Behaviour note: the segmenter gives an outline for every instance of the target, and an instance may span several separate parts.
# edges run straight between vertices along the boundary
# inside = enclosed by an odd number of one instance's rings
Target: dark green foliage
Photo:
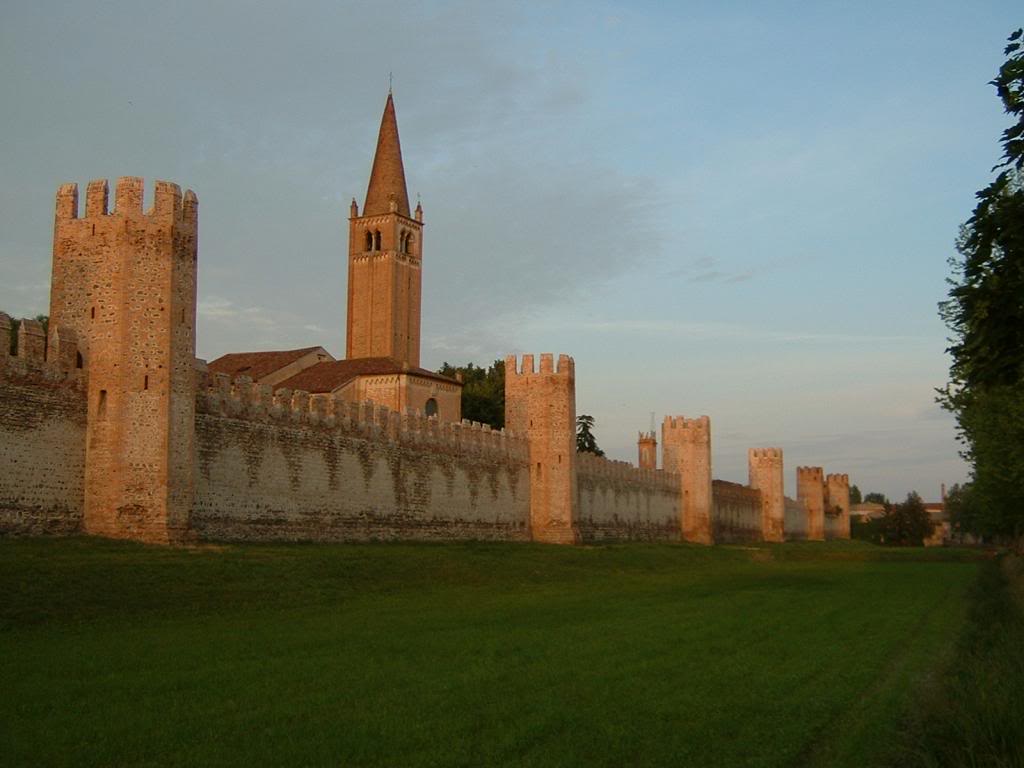
[[[851,517],[850,526],[852,539],[869,542],[876,544],[882,544],[882,518],[878,517],[867,519],[859,519],[855,517]]]
[[[455,379],[457,374],[461,374],[463,382],[462,401],[462,418],[490,425],[494,429],[504,428],[505,411],[505,364],[503,360],[495,360],[493,364],[487,368],[477,366],[472,363],[462,366],[453,366],[445,362],[437,372]]]
[[[962,228],[957,243],[958,258],[951,262],[955,272],[948,299],[940,305],[940,313],[952,332],[950,383],[940,393],[939,401],[956,415],[967,458],[972,464],[973,497],[983,512],[965,519],[977,528],[969,532],[1020,541],[1024,534],[1024,508],[1021,489],[1024,478],[1024,50],[1021,30],[1015,31],[1005,49],[1007,58],[993,82],[1006,112],[1016,120],[1002,135],[1003,154],[995,181],[977,193],[978,204]]]
[[[605,454],[598,446],[592,430],[595,424],[595,418],[586,414],[581,414],[577,417],[576,424],[576,447],[578,452],[586,452],[594,454],[602,458]]]
[[[168,548],[83,539],[0,539],[0,764],[25,765],[661,766],[868,766],[898,741],[898,724],[915,691],[956,637],[966,615],[965,596],[979,569],[976,552],[879,548],[848,541],[737,548],[647,544],[571,547],[503,543],[215,546]]]
[[[855,484],[850,486],[849,493],[850,500],[850,504],[859,504],[863,502],[861,492],[858,486]]]
[[[886,504],[890,502],[885,495],[879,492],[868,492],[863,499],[863,503],[869,503]]]
[[[899,546],[922,546],[924,539],[932,534],[934,525],[919,495],[915,492],[910,492],[903,503],[887,504],[885,514],[879,521],[879,527],[882,543]]]

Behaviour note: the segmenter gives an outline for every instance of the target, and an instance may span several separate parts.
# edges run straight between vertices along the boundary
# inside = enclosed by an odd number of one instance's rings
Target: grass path
[[[854,543],[785,545],[751,549],[655,545],[567,548],[517,544],[254,546],[166,549],[84,539],[63,540],[0,540],[0,734],[9,764],[228,765],[256,764],[391,765],[705,765],[709,766],[868,765],[887,756],[899,715],[937,658],[948,651],[966,615],[965,595],[979,568],[967,553],[892,552]]]

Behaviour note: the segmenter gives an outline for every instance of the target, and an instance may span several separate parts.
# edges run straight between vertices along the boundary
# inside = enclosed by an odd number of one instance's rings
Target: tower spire
[[[409,219],[410,211],[393,98],[389,91],[382,119],[363,212],[363,216],[372,216],[396,212]]]

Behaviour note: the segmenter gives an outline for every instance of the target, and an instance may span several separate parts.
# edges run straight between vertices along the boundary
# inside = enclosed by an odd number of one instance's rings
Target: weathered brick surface
[[[784,476],[782,448],[751,448],[748,452],[749,482],[751,488],[759,489],[762,494],[762,518],[763,540],[773,542],[782,542],[785,537]]]
[[[784,501],[785,527],[785,537],[786,541],[795,540],[806,540],[808,536],[808,516],[806,508],[803,503],[785,496]]]
[[[712,483],[712,530],[715,543],[723,543],[762,540],[762,496],[760,491],[738,484],[715,479]]]
[[[662,427],[663,464],[666,472],[674,473],[680,478],[682,499],[681,522],[684,540],[706,544],[713,544],[712,515],[711,437],[710,419],[706,416],[691,419],[679,417],[665,417]]]
[[[422,210],[418,205],[414,219],[410,212],[393,99],[389,93],[382,120],[362,217],[354,200],[351,205],[350,219],[346,358],[388,357],[419,367],[422,267]]]
[[[0,533],[31,534],[63,534],[79,532],[83,516],[86,413],[85,389],[79,384],[55,382],[39,375],[20,376],[13,380],[0,374],[0,526]]]
[[[506,426],[516,434],[525,436],[528,446],[530,466],[530,524],[532,537],[536,540],[552,543],[574,543],[580,537],[574,514],[577,499],[575,378],[574,361],[567,355],[559,355],[556,368],[553,354],[541,354],[539,370],[534,371],[534,355],[523,355],[521,367],[515,356],[507,356],[505,365]]]
[[[680,480],[674,475],[649,469],[636,468],[625,462],[612,461],[581,452],[577,457],[577,487],[576,521],[582,541],[623,540],[679,540],[681,536],[679,505],[680,501]]]
[[[651,431],[649,432],[640,432],[638,438],[638,464],[639,468],[653,470],[657,469],[657,441],[655,432]]]
[[[825,539],[824,506],[824,482],[823,469],[819,467],[797,467],[797,481],[798,499],[804,506],[807,516],[807,539],[818,541]]]
[[[196,533],[203,538],[253,540],[453,539],[458,538],[523,540],[529,538],[529,482],[525,441],[476,423],[450,423],[413,414],[402,415],[371,403],[353,404],[336,397],[278,390],[215,374],[212,388],[201,392],[197,404],[196,499],[191,522]]]
[[[89,182],[85,216],[79,217],[77,185],[64,184],[57,193],[50,312],[51,327],[72,329],[88,369],[88,413],[86,450],[84,527],[87,533],[160,542],[186,538],[192,497],[196,266],[198,205],[195,195],[167,182],[156,182],[152,209],[143,212],[143,181],[127,176],[117,181],[116,206],[108,211],[108,186],[105,180]]]
[[[850,513],[849,480],[848,475],[835,473],[826,475],[825,490],[825,504],[826,508],[825,525],[825,539],[850,539]]]

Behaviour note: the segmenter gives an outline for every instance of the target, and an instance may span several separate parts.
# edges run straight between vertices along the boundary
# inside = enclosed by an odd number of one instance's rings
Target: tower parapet
[[[783,542],[785,537],[785,517],[783,449],[776,448],[752,448],[748,450],[749,486],[761,491],[762,511],[762,528],[764,540],[770,542]]]
[[[57,191],[50,310],[51,347],[66,348],[72,335],[88,369],[88,396],[84,526],[86,533],[164,542],[185,538],[193,494],[196,273],[198,206],[195,194],[167,181],[155,182],[152,208],[143,211],[143,179],[124,176],[117,181],[114,208],[110,211],[109,186],[104,179],[88,183],[84,216],[78,216],[78,187],[65,183]]]
[[[534,355],[523,355],[521,367],[515,355],[506,357],[505,374],[505,424],[510,430],[526,438],[530,464],[530,521],[532,536],[535,540],[553,543],[575,543],[580,539],[573,511],[577,490],[575,431],[576,417],[574,360],[568,355],[559,355],[556,365],[552,354],[541,354],[539,371],[534,370]]]
[[[798,501],[802,503],[807,514],[807,540],[823,541],[825,537],[824,524],[824,482],[823,469],[819,467],[806,467],[797,467],[797,483]]]
[[[848,474],[831,473],[826,476],[826,496],[825,503],[832,516],[831,525],[831,538],[850,539],[850,507],[849,478]]]
[[[702,416],[697,418],[673,417],[665,416],[662,426],[663,464],[665,471],[679,474],[681,487],[681,526],[683,540],[707,544],[713,543],[712,519],[711,434],[709,416]]]

